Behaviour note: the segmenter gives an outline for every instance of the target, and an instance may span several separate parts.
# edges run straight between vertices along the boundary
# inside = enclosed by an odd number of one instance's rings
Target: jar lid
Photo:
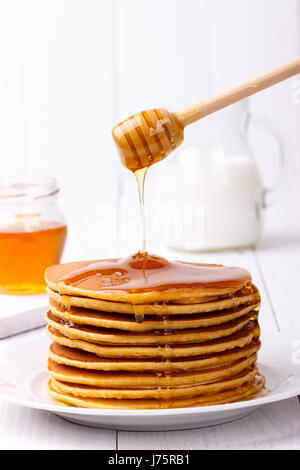
[[[8,179],[0,178],[0,203],[8,203],[21,204],[30,202],[47,197],[53,196],[59,192],[56,179],[53,177],[41,177],[37,178],[14,178]]]

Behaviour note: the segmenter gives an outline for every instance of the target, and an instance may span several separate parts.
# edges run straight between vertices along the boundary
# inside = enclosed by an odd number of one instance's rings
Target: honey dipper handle
[[[204,117],[230,105],[280,82],[293,76],[300,73],[300,56],[294,59],[265,73],[232,88],[213,97],[198,103],[174,114],[183,128],[188,125]]]

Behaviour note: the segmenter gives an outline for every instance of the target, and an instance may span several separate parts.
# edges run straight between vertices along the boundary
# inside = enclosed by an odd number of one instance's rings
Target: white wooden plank
[[[20,3],[20,52],[21,56],[24,109],[24,117],[26,137],[27,172],[54,174],[59,177],[67,177],[100,174],[102,170],[112,164],[109,154],[113,147],[110,131],[114,122],[113,111],[112,67],[111,2],[106,0],[90,0],[86,2],[79,0],[55,0],[51,1],[30,0]]]
[[[23,114],[22,118],[25,124],[23,150],[27,157],[24,174],[51,174],[57,177],[61,190],[59,202],[66,216],[69,230],[64,256],[64,260],[116,256],[117,233],[116,228],[117,219],[116,214],[117,185],[114,170],[114,164],[120,165],[111,135],[111,128],[116,123],[113,68],[114,64],[112,25],[113,3],[109,0],[58,0],[50,1],[29,0],[25,2],[19,2],[19,48],[22,88]],[[109,252],[108,243],[112,246],[113,252]]]
[[[24,157],[23,151],[24,143],[23,115],[22,102],[21,98],[22,94],[21,68],[20,59],[19,12],[19,4],[18,0],[12,0],[8,2],[5,0],[0,0],[0,61],[1,66],[0,87],[0,143],[1,165],[1,174],[5,176],[10,175],[20,176],[23,169]]]
[[[299,0],[290,0],[284,4],[279,0],[253,0],[249,1],[227,0],[225,4],[222,0],[209,0],[210,8],[209,19],[211,47],[211,58],[214,88],[219,89],[225,86],[232,86],[237,81],[246,80],[250,74],[257,74],[266,69],[278,65],[283,61],[291,59],[292,54],[296,54],[299,46],[298,27]]]
[[[295,181],[283,204],[270,208],[266,213],[266,217],[265,234],[257,250],[257,255],[266,284],[272,299],[272,303],[283,329],[286,333],[290,333],[295,340],[300,339],[300,325],[298,296],[299,286],[300,242],[300,228],[299,205],[300,190],[299,181],[300,175],[299,166],[294,174]]]
[[[68,422],[51,413],[34,410],[0,401],[0,449],[11,450],[22,449],[26,450],[30,449],[47,450],[62,449],[75,450],[79,449],[94,450],[111,450],[116,448],[116,432],[112,430],[105,430],[81,426]]]
[[[118,447],[120,450],[143,449],[151,450],[162,449],[170,450],[174,449],[187,450],[193,449],[218,450],[241,449],[300,449],[300,407],[297,397],[283,402],[279,404],[268,405],[260,408],[249,416],[231,423],[200,429],[181,431],[156,432],[138,433],[118,432]]]
[[[221,0],[211,0],[209,17],[210,35],[211,67],[212,72],[211,81],[214,92],[218,92],[293,58],[300,54],[299,33],[299,0],[290,0],[284,3],[280,0],[255,0],[249,1],[229,0],[225,2]],[[297,78],[293,78],[251,97],[251,109],[255,115],[271,119],[282,135],[289,152],[294,154],[296,159],[300,151],[300,136],[298,131],[300,123],[300,106],[295,106],[292,99],[293,87]],[[256,127],[251,130],[251,141],[254,146],[255,154],[262,171],[262,180],[269,185],[274,182],[278,173],[278,152],[276,146],[267,135]]]
[[[262,265],[262,269],[272,300],[273,305],[282,328],[286,333],[290,333],[295,340],[300,340],[300,334],[299,303],[298,299],[299,279],[300,247],[296,245],[288,246],[285,242],[283,237],[282,242],[283,246],[281,250],[277,250],[271,247],[268,249],[258,249],[258,257]]]
[[[205,0],[190,0],[184,6],[181,0],[126,0],[128,1],[116,0],[116,24],[117,80],[118,114],[120,119],[143,109],[158,107],[166,107],[170,110],[186,106],[201,99],[207,93],[209,81],[208,68],[207,23],[207,6]]]

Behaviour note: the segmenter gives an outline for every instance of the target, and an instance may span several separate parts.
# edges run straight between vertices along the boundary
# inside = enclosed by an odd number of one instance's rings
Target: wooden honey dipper
[[[164,158],[183,142],[183,131],[186,126],[204,117],[282,81],[300,73],[300,56],[290,61],[265,73],[232,88],[211,98],[200,102],[179,112],[171,113],[162,108],[143,111],[128,118],[113,128],[112,133],[118,148],[123,165],[134,172],[140,169],[148,167]]]

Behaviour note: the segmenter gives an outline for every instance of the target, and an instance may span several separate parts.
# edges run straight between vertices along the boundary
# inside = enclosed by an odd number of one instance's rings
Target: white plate
[[[266,340],[259,356],[259,365],[261,372],[267,377],[267,387],[270,391],[269,395],[246,401],[222,405],[176,409],[150,410],[101,410],[71,407],[60,404],[52,399],[47,393],[45,387],[47,379],[46,366],[49,342],[43,330],[15,340],[13,344],[1,350],[0,365],[0,397],[19,405],[52,412],[66,419],[76,423],[97,427],[124,430],[158,431],[188,429],[219,424],[235,420],[251,413],[260,406],[285,399],[300,394],[300,365],[293,363],[292,347],[293,339],[279,334]]]

